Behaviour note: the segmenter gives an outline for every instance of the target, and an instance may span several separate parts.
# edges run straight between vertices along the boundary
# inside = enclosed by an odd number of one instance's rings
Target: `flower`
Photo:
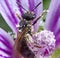
[[[51,3],[49,8],[49,12],[47,13],[45,25],[45,29],[49,30],[53,32],[54,32],[54,33],[56,40],[56,47],[59,47],[60,45],[60,1],[55,0],[51,0]]]
[[[38,55],[45,56],[43,57],[51,55],[53,51],[55,48],[55,37],[53,33],[53,32],[46,30],[44,30],[40,32],[33,35],[33,39],[35,40],[31,40],[34,42],[27,41],[29,42],[27,43],[30,49],[33,51],[37,58],[40,58],[40,56]],[[30,36],[30,38],[31,38],[31,37]]]
[[[19,20],[17,16],[16,17],[16,13],[21,16],[22,13],[25,12],[18,3],[15,2],[20,2],[20,4],[28,10],[32,11],[32,9],[36,6],[34,5],[38,5],[36,4],[41,0],[35,0],[37,1],[33,0],[24,0],[26,1],[22,0],[21,1],[19,0],[1,0],[0,3],[0,12],[3,17],[12,30],[16,35],[17,31],[16,25],[18,24]],[[59,11],[60,7],[60,1],[54,0],[51,0],[51,2],[49,10],[50,11],[47,15],[45,27],[45,29],[47,29],[53,32],[54,32],[54,33],[56,37],[56,41],[57,39],[56,43],[57,44],[55,45],[60,44],[60,39],[59,41],[60,37],[59,34],[60,36],[59,30],[60,32],[60,28],[59,23],[60,25],[59,21],[60,21],[59,17],[60,9]],[[1,44],[0,51],[1,49],[0,56],[2,58],[2,57],[7,58],[12,58],[12,57],[16,58],[14,57],[18,58],[22,58],[22,56],[19,56],[15,54],[14,49],[13,51],[14,42],[13,38],[8,34],[7,35],[7,31],[6,33],[3,29],[0,28],[0,38]],[[41,54],[43,54],[43,56],[45,51],[46,51],[48,52],[49,55],[51,53],[49,52],[48,51],[51,51],[49,49],[52,48],[52,51],[54,47],[56,46],[51,43],[51,42],[55,43],[54,36],[53,34],[53,37],[50,41],[47,36],[47,39],[46,37],[47,41],[45,39],[45,42],[44,39],[44,37],[43,39],[42,38],[43,37],[43,36],[42,35],[40,39],[40,37],[41,33],[45,36],[45,33],[44,33],[43,32],[44,32],[46,31],[41,31],[42,32],[38,34],[39,35],[38,39],[40,40],[36,41],[40,44],[38,45],[42,45],[38,42],[41,40],[42,39],[43,42],[44,40],[45,45],[47,46],[44,47],[48,47],[47,45],[46,44],[48,43],[49,44],[53,46],[53,48],[51,47],[50,45],[49,48],[46,48],[46,50],[42,48],[43,49]],[[36,15],[37,17],[40,13],[41,11],[42,13],[42,3],[34,12]],[[40,20],[39,20],[34,27],[35,31],[37,31],[37,28],[38,30]],[[38,54],[37,57],[40,57],[40,54]],[[50,33],[52,32],[48,33],[48,36]],[[37,50],[41,51],[38,49],[37,49]],[[53,4],[53,9],[52,7]],[[54,3],[52,2],[54,1]],[[14,52],[14,54],[12,53]],[[38,53],[40,53],[39,51]],[[46,55],[47,55],[46,53],[45,56]]]

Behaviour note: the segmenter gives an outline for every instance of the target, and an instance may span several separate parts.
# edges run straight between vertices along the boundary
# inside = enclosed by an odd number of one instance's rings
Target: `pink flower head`
[[[31,50],[36,54],[34,55],[39,55],[46,56],[51,55],[53,51],[55,48],[55,37],[53,33],[53,32],[46,30],[44,30],[40,32],[35,34],[34,35],[32,41],[34,42],[29,43],[31,41],[28,41],[28,46],[29,46]]]

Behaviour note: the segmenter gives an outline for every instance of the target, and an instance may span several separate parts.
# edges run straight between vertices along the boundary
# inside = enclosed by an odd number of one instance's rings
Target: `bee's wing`
[[[15,41],[14,48],[16,51],[18,46],[19,41],[20,43],[22,39],[25,35],[28,30],[28,28],[26,28],[23,30],[24,31],[20,33],[20,32],[17,33],[17,37]],[[21,46],[21,45],[20,44],[20,46]]]

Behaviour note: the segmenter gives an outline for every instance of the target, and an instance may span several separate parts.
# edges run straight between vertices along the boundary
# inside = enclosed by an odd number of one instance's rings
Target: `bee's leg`
[[[48,10],[44,10],[43,12],[39,17],[35,18],[35,20],[32,25],[35,25],[40,18],[46,13],[48,12]]]

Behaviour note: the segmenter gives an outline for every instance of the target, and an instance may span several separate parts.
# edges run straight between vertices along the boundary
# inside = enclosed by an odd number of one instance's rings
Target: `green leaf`
[[[47,9],[46,10],[49,8],[50,2],[52,0],[43,0],[43,9]]]
[[[0,28],[1,28],[8,32],[9,30],[11,33],[12,30],[10,28],[1,15],[0,16]]]
[[[52,55],[52,58],[58,58],[60,55],[60,48],[57,48]]]
[[[41,26],[38,28],[38,32],[41,32],[39,31],[44,30],[44,28],[45,27]]]

